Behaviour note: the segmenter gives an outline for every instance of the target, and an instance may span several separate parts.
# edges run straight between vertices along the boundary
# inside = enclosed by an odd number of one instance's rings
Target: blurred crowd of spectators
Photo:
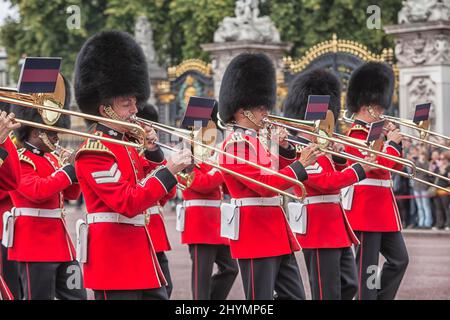
[[[394,191],[404,228],[435,229],[435,230],[444,229],[450,232],[450,193],[398,175],[394,175],[393,179],[394,183]],[[416,166],[450,178],[450,151],[423,143],[406,139],[403,142],[403,148],[404,152],[403,157],[414,162]],[[415,177],[433,183],[450,190],[450,184],[448,181],[429,175],[425,173],[417,172]],[[448,142],[438,138],[431,140],[440,144],[449,146]],[[409,173],[409,167],[402,170]]]

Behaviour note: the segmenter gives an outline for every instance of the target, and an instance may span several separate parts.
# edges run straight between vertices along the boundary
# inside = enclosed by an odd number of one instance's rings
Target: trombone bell
[[[317,134],[322,137],[316,137],[314,136],[312,140],[320,146],[326,148],[329,143],[329,139],[325,138],[332,136],[334,129],[335,124],[334,115],[332,111],[328,109],[327,114],[325,119],[318,121],[313,121],[301,120],[295,119],[272,115],[267,116],[269,120],[273,121],[303,130],[309,131]]]

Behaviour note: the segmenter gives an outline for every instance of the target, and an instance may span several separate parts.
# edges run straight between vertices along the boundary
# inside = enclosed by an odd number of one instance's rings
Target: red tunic
[[[85,197],[87,213],[108,212],[118,213],[131,218],[143,213],[148,208],[155,205],[176,185],[177,181],[167,168],[162,166],[157,170],[151,170],[154,166],[133,148],[111,143],[94,140],[87,140],[78,151],[76,162],[76,169],[79,182]],[[94,223],[89,226],[87,261],[84,265],[84,281],[85,287],[97,290],[133,290],[158,288],[167,283],[158,263],[152,241],[146,227],[115,223]],[[109,133],[103,135],[119,139],[125,139],[121,134],[100,125],[97,128]],[[103,178],[98,178],[100,174],[93,173],[102,173]]]
[[[185,215],[185,225],[184,230],[181,235],[182,244],[213,244],[218,245],[222,244],[229,245],[229,240],[220,236],[220,207],[212,207],[192,206],[186,208]],[[193,173],[194,177],[191,185],[182,192],[183,200],[222,200],[222,195],[221,186],[223,183],[223,177],[221,172],[207,164],[203,163],[193,168]]]
[[[402,230],[401,221],[392,188],[373,186],[363,186],[355,185],[354,190],[352,209],[347,211],[347,216],[351,225],[353,230],[358,231],[381,232],[393,232]],[[350,137],[362,140],[366,140],[368,130],[360,124],[355,123],[349,133]],[[377,169],[367,173],[367,178],[385,180],[391,180],[391,174],[387,170]],[[386,143],[385,153],[399,157],[402,157],[402,151],[400,146],[392,142]],[[388,159],[381,157],[377,157],[377,162],[382,165],[399,170],[402,170],[402,165]],[[363,157],[363,155],[359,150],[346,146],[345,151],[351,154]],[[350,165],[353,162],[349,161]]]
[[[28,149],[23,149],[19,151],[22,175],[20,184],[17,190],[9,192],[15,208],[56,209],[64,207],[64,199],[75,200],[80,196],[80,189],[77,183],[73,184],[71,178],[61,167],[56,156],[49,153],[44,153],[27,145]],[[75,251],[64,219],[58,218],[49,218],[20,216],[15,219],[14,244],[8,251],[8,259],[17,261],[30,262],[66,262],[75,260]]]
[[[13,206],[13,204],[8,192],[0,190],[0,241],[2,238],[3,234],[2,229],[3,231],[3,214],[8,211],[10,211]]]
[[[303,248],[337,248],[350,247],[352,243],[357,244],[359,243],[350,226],[341,204],[339,203],[319,203],[307,205],[307,225],[306,234],[296,234],[297,239]],[[333,161],[327,156],[323,156],[318,159],[316,164],[305,168],[308,173],[308,180],[304,182],[309,197],[323,195],[339,195],[341,188],[351,185],[359,181],[365,177],[364,171],[360,165],[356,164],[343,170],[342,172],[336,171]],[[296,194],[300,194],[296,186]]]
[[[0,144],[0,190],[7,191],[16,189],[18,187],[20,180],[20,166],[17,151],[15,146],[12,142],[9,137],[8,137],[3,144]]]
[[[151,237],[156,254],[157,253],[171,250],[171,246],[167,234],[164,220],[163,209],[164,205],[171,199],[176,195],[176,188],[172,188],[170,192],[158,202],[160,209],[160,214],[152,214],[150,217],[149,223],[147,227]],[[159,162],[149,161],[154,164],[162,165],[166,163],[165,159],[164,161]],[[156,169],[156,165],[152,169]]]
[[[238,240],[230,240],[230,246],[232,257],[236,259],[261,258],[290,254],[295,251],[299,251],[300,247],[289,225],[284,212],[281,206],[269,207],[255,207],[247,206],[240,208],[240,231]],[[223,150],[266,167],[273,167],[279,158],[279,172],[292,178],[302,180],[307,179],[307,174],[300,162],[296,160],[295,149],[292,158],[274,157],[272,153],[264,147],[259,138],[254,133],[247,130],[243,133],[229,133],[223,144]],[[222,155],[218,158],[220,165],[235,172],[240,173],[261,182],[280,189],[285,190],[293,186],[293,183],[281,178],[228,157]],[[225,182],[230,194],[234,198],[263,197],[274,197],[278,194],[263,187],[223,172]]]

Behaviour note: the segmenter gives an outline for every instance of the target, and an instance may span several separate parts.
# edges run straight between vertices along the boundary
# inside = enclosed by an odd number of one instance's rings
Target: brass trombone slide
[[[324,139],[331,142],[338,143],[359,149],[366,152],[375,154],[379,156],[384,157],[393,161],[398,162],[402,164],[411,168],[412,172],[411,174],[406,173],[402,171],[390,168],[378,164],[366,163],[376,167],[380,169],[384,169],[398,174],[404,176],[408,178],[414,178],[416,169],[416,167],[413,162],[408,160],[396,157],[370,148],[366,146],[361,142],[361,144],[358,144],[354,141],[350,142],[346,140],[334,138],[311,131],[311,127],[308,129],[305,128],[307,126],[299,120],[275,116],[269,115],[267,119],[264,120],[267,124],[282,127],[286,129],[311,135],[316,137],[320,139]],[[344,155],[340,153],[336,156],[345,157],[349,156],[348,154]],[[332,150],[322,148],[324,152]],[[355,156],[361,162],[360,160],[365,160]],[[303,128],[299,128],[298,126],[302,126]],[[286,124],[291,123],[293,124]]]
[[[181,138],[190,143],[196,144],[210,150],[242,162],[277,176],[290,182],[300,187],[302,191],[302,196],[300,197],[295,196],[287,192],[258,181],[254,179],[218,165],[209,161],[203,160],[193,155],[194,159],[208,164],[220,170],[243,179],[247,181],[252,182],[266,188],[267,189],[291,198],[298,201],[302,201],[306,196],[306,188],[300,181],[282,174],[272,169],[264,167],[219,149],[194,140],[183,133],[178,132],[180,129],[148,120],[136,117],[134,117],[135,122],[151,126],[158,130]],[[172,147],[159,143],[162,147],[173,151],[174,150],[179,151]]]
[[[444,176],[428,170],[418,167],[416,167],[416,171],[418,171],[437,178],[445,180],[449,182],[450,182],[450,178]],[[410,137],[413,139],[417,140],[442,147],[441,145],[420,139],[416,137],[407,134],[401,133],[403,136]],[[344,139],[348,141],[349,137],[339,134],[334,132],[333,135],[340,139]],[[351,124],[353,123],[353,119],[348,117],[344,115],[341,119],[346,122]],[[416,178],[415,179],[415,180],[430,185],[427,181]],[[388,119],[391,117],[389,116],[382,116],[387,118]],[[437,185],[431,184],[431,186],[435,186]],[[409,125],[408,123],[407,126]]]
[[[192,158],[196,160],[207,164],[211,166],[224,172],[242,179],[252,183],[254,183],[276,193],[292,198],[293,200],[302,201],[305,197],[297,197],[283,190],[281,190],[264,183],[262,183],[254,179],[244,175],[223,167],[210,161],[202,159],[192,154]],[[163,144],[159,144],[164,148],[165,148],[174,152],[179,152],[179,150],[173,147]]]
[[[420,135],[427,135],[425,134],[433,135],[439,137],[448,141],[450,140],[450,137],[438,133],[427,129],[411,121],[404,119],[387,115],[382,115],[382,117],[391,122],[417,130],[422,134]],[[420,139],[416,137],[409,135],[405,134],[405,136],[410,137],[413,139],[420,140],[418,141],[424,140],[423,142],[431,144],[440,147],[445,147],[441,145],[425,139]]]
[[[291,122],[305,127],[306,125],[299,120],[275,116],[268,116],[276,121],[272,121],[268,119],[265,120],[266,123],[286,128],[287,129],[312,135],[318,138],[338,143],[352,147],[390,159],[393,161],[400,163],[411,168],[412,172],[411,175],[402,171],[380,165],[376,163],[368,162],[356,156],[351,155],[347,153],[340,153],[334,154],[340,157],[370,165],[377,168],[389,171],[416,181],[423,184],[448,192],[448,190],[431,182],[415,177],[416,171],[420,171],[441,178],[448,180],[446,177],[436,174],[424,169],[416,167],[412,161],[392,156],[376,150],[374,150],[364,145],[364,143],[356,140],[333,132],[333,135],[338,136],[336,138],[324,136],[306,129],[299,128],[295,126],[286,124],[286,122]],[[321,148],[322,151],[332,154],[337,152],[324,148]],[[298,142],[292,139],[292,143]],[[279,121],[285,122],[283,124]]]
[[[0,88],[0,101],[7,103],[40,110],[44,110],[57,113],[79,117],[96,122],[100,122],[119,125],[123,127],[127,130],[136,130],[144,142],[146,135],[145,130],[139,125],[123,121],[115,120],[74,111],[45,105],[43,100],[41,104],[35,102],[36,99],[33,95],[17,93],[7,88]],[[102,136],[77,131],[69,129],[61,128],[20,119],[14,119],[15,121],[24,125],[30,126],[41,129],[53,131],[66,134],[70,134],[82,137],[105,141],[131,147],[141,148],[145,145],[143,142],[137,143],[126,141],[118,140]]]
[[[449,140],[450,138],[432,131],[423,128],[411,121],[406,120],[386,115],[383,115],[379,117],[381,120],[386,119],[384,120],[389,121],[399,125],[408,127],[419,131],[421,136],[428,134],[438,136],[444,139]],[[422,142],[436,147],[445,149],[450,151],[450,147],[425,139],[426,138],[417,137],[408,133],[400,132],[403,137]],[[352,117],[348,117],[345,112],[340,120],[345,122],[351,125],[354,121]]]
[[[416,166],[416,172],[418,171],[435,177],[441,179],[445,180],[450,182],[450,178],[443,176],[431,171],[421,168]],[[349,137],[336,133],[333,134],[338,138],[344,140]],[[415,177],[413,178],[417,181],[422,180]],[[425,184],[427,182],[423,180]],[[436,185],[431,185],[434,186]]]
[[[46,125],[25,120],[15,118],[14,121],[22,124],[23,125],[34,127],[39,129],[48,130],[60,133],[66,134],[70,134],[86,138],[105,141],[122,145],[127,146],[140,148],[142,145],[136,143],[125,141],[118,140],[106,137],[88,133],[81,132],[69,129],[62,128],[50,126]]]

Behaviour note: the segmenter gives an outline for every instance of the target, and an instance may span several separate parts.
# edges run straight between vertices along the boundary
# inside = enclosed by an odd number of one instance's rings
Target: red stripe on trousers
[[[255,296],[254,283],[254,274],[253,263],[253,259],[250,260],[251,264],[251,282],[252,296],[252,300],[255,300]]]
[[[0,247],[0,276],[4,277],[2,276],[4,276],[3,271],[3,260],[2,251]]]
[[[194,245],[194,300],[198,300],[198,252],[197,250],[198,246],[196,245]]]
[[[321,280],[320,271],[320,264],[319,251],[320,250],[316,249],[316,254],[317,270],[318,276],[319,292],[319,296],[320,300],[323,300],[323,296]]]
[[[28,300],[31,300],[31,287],[30,280],[29,265],[27,261],[26,263],[26,268],[27,276],[28,292]]]
[[[360,262],[359,279],[359,300],[361,300],[362,295],[361,291],[361,287],[362,283],[361,284],[362,274],[362,265],[363,247],[363,232],[361,232],[360,249]]]

